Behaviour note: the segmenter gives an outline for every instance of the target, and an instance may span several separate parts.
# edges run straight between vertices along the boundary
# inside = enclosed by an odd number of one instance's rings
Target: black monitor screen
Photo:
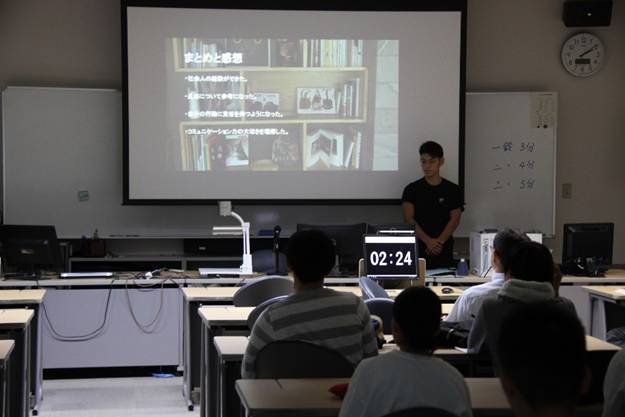
[[[579,260],[585,261],[591,258],[595,264],[602,265],[612,265],[613,237],[614,223],[580,223],[578,224],[564,224],[563,252],[562,259],[563,263],[575,263]]]
[[[10,225],[2,225],[0,228],[0,242],[2,245],[2,254],[6,267],[11,271],[15,271],[34,272],[40,269],[47,269],[54,270],[62,266],[61,255],[56,233],[54,226]]]
[[[306,230],[320,230],[327,234],[335,243],[336,250],[339,260],[339,273],[349,275],[356,275],[358,271],[358,262],[363,256],[363,237],[367,232],[367,223],[358,223],[347,225],[321,225],[297,224],[297,231]]]

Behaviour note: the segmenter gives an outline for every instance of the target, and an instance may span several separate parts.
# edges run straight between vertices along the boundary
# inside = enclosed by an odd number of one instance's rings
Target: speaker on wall
[[[610,26],[612,7],[612,0],[565,0],[563,10],[563,21],[566,27],[592,26]]]

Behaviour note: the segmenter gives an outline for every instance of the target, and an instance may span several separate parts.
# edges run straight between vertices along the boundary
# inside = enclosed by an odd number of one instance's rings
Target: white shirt
[[[460,417],[472,417],[472,412],[468,388],[461,373],[449,364],[435,357],[408,353],[397,350],[377,357],[363,360],[358,366],[353,376],[340,412],[339,417],[380,417],[392,412],[415,407],[432,407],[446,410]]]
[[[504,284],[505,278],[505,273],[494,272],[490,282],[470,287],[463,292],[455,302],[450,313],[444,321],[455,322],[471,320],[475,318],[484,300],[490,298],[496,298],[497,294]]]
[[[603,417],[621,417],[625,415],[625,349],[621,349],[612,359],[609,365],[604,381],[604,402]]]

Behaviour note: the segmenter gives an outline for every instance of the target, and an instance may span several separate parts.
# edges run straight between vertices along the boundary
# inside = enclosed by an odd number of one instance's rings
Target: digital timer
[[[373,278],[413,279],[418,277],[417,269],[417,251],[416,236],[411,236],[367,235],[364,239],[364,248],[367,276]]]

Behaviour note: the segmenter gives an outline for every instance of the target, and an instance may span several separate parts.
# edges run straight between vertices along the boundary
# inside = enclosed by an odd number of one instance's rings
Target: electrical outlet
[[[562,186],[562,198],[565,199],[572,199],[572,183],[563,183]]]

